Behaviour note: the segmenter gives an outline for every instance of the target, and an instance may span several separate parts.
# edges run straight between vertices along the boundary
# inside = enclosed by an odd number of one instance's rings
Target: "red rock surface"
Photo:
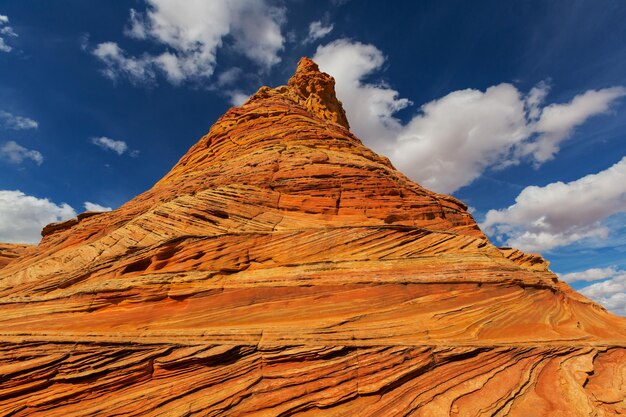
[[[611,314],[557,280],[542,257],[491,246],[460,200],[423,189],[393,168],[387,159],[375,154],[349,132],[345,113],[334,94],[334,80],[304,58],[287,86],[262,88],[241,107],[230,109],[157,185],[113,212],[88,215],[46,229],[41,243],[0,270],[0,414],[17,416],[172,415],[475,416],[611,416],[626,412],[626,319]]]
[[[20,257],[27,250],[32,247],[32,245],[18,244],[4,243],[0,243],[0,268],[2,268],[14,260]]]

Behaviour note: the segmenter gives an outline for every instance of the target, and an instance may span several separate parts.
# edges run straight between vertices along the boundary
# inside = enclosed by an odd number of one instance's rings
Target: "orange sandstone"
[[[18,258],[28,249],[33,246],[24,244],[0,243],[0,269],[12,261]]]
[[[542,257],[490,245],[463,203],[450,196],[434,193],[411,181],[350,133],[344,110],[334,94],[334,80],[305,57],[286,87],[262,88],[241,107],[230,109],[172,170],[152,188],[111,213],[92,213],[44,229],[42,242],[0,270],[0,413],[13,416],[176,415],[473,416],[612,416],[626,413],[626,319],[611,314],[557,280]]]

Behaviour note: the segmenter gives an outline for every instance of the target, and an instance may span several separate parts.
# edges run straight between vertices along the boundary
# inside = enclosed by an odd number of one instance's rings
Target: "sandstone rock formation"
[[[6,265],[20,256],[28,249],[33,246],[22,244],[0,243],[0,269]]]
[[[262,88],[241,107],[230,109],[157,185],[112,212],[89,215],[46,229],[41,243],[0,270],[0,414],[14,416],[189,415],[462,416],[609,416],[626,414],[626,319],[611,314],[557,280],[542,257],[491,245],[460,200],[423,189],[393,168],[389,161],[368,149],[349,131],[345,113],[334,93],[334,80],[305,57],[286,87]]]

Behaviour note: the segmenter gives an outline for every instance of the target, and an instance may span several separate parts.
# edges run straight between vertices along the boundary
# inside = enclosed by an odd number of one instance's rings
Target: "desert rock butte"
[[[39,246],[0,245],[0,416],[293,416],[612,416],[626,414],[626,321],[560,283],[541,256],[495,247],[485,237],[461,200],[426,190],[396,170],[387,159],[366,148],[349,130],[349,122],[334,89],[334,79],[304,57],[286,87],[263,87],[242,106],[229,109],[154,187],[110,213],[85,213],[67,222],[46,226]]]

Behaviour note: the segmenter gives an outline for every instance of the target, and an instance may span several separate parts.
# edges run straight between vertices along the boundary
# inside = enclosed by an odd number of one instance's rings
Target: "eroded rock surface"
[[[492,246],[459,200],[424,189],[393,168],[389,161],[368,149],[349,131],[345,113],[334,93],[334,80],[305,58],[286,87],[262,88],[241,107],[230,109],[157,185],[114,211],[77,219],[73,224],[47,230],[39,246],[0,269],[0,412],[6,415],[272,415],[563,416],[611,416],[626,412],[626,319],[611,314],[557,280],[542,257]]]
[[[11,262],[15,260],[25,253],[28,249],[33,247],[32,245],[22,244],[0,243],[0,268],[2,268]]]

